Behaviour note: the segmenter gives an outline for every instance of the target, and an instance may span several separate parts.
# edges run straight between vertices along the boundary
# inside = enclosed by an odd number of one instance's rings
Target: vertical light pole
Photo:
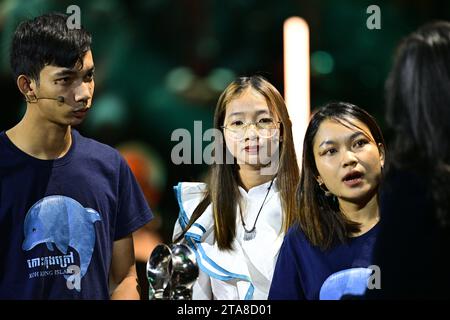
[[[309,29],[306,21],[298,17],[290,17],[284,23],[283,29],[284,55],[284,74],[285,100],[292,124],[294,142],[298,163],[301,169],[304,135],[309,121],[310,113],[310,64],[309,41]]]

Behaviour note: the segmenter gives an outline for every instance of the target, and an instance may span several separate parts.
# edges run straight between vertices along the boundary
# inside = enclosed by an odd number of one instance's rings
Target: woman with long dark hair
[[[381,269],[381,289],[368,294],[384,298],[450,298],[450,275],[448,268],[450,261],[450,68],[450,23],[441,21],[427,24],[405,38],[398,47],[394,65],[386,84],[387,110],[387,123],[391,133],[390,156],[387,160],[386,180],[381,199],[381,213],[383,220],[375,252],[375,262]]]
[[[336,102],[330,103],[316,111],[312,116],[305,135],[303,150],[303,161],[300,181],[297,191],[298,211],[293,219],[280,251],[268,299],[339,299],[347,295],[363,295],[372,272],[372,251],[377,236],[379,219],[378,194],[384,160],[384,141],[381,131],[374,119],[362,109],[349,103]]]
[[[216,139],[216,161],[210,168],[208,184],[198,183],[180,183],[176,188],[177,195],[181,211],[175,227],[174,236],[175,241],[184,240],[194,249],[201,272],[193,290],[193,299],[266,299],[276,260],[286,227],[292,220],[291,214],[296,212],[295,191],[299,175],[291,129],[291,124],[283,98],[273,85],[260,76],[240,77],[230,84],[219,98],[214,117],[214,128],[221,133]],[[224,143],[220,142],[223,135]]]

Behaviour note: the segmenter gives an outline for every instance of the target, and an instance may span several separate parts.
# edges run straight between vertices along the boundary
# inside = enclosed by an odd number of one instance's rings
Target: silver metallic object
[[[162,244],[158,245],[153,251],[147,263],[147,275],[149,283],[149,300],[155,300],[171,299],[174,300],[188,300],[192,299],[192,288],[199,274],[199,271],[194,251],[184,244],[176,243],[169,246]]]
[[[198,276],[199,272],[195,254],[187,245],[183,244],[171,244],[172,256],[172,273],[170,285],[171,300],[192,300],[192,287]]]
[[[155,299],[156,300],[168,299],[169,296],[166,292],[170,279],[172,272],[172,253],[169,247],[165,244],[161,244],[156,246],[148,260],[146,268],[147,270],[147,276],[149,283],[149,300]]]

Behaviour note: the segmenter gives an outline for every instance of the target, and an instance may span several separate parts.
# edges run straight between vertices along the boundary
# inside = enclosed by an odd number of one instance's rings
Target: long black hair
[[[368,113],[364,110],[352,104],[344,102],[331,102],[317,110],[312,116],[305,134],[303,149],[303,159],[301,173],[300,182],[297,188],[296,197],[299,210],[292,222],[293,225],[298,225],[312,244],[319,247],[323,250],[327,249],[339,242],[344,243],[348,239],[349,235],[360,231],[360,224],[350,220],[340,210],[339,205],[334,197],[326,196],[317,182],[316,178],[319,174],[316,164],[313,149],[314,139],[322,122],[329,119],[339,122],[348,127],[358,127],[353,123],[355,119],[367,125],[376,145],[380,148],[381,144],[384,148],[385,143],[382,133],[375,119]]]
[[[393,68],[386,83],[387,112],[386,117],[388,127],[393,137],[387,170],[394,169],[420,171],[430,177],[431,184],[430,188],[435,203],[438,221],[444,227],[450,224],[449,214],[450,210],[450,22],[438,21],[423,26],[403,40],[398,47]]]

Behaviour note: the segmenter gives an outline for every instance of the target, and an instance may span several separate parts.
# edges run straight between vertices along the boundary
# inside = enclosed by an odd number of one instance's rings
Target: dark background
[[[351,102],[364,108],[376,117],[384,129],[384,82],[391,66],[395,46],[402,38],[424,23],[437,19],[450,20],[450,1],[417,1],[398,0],[394,1],[268,0],[159,0],[139,1],[105,0],[87,1],[1,0],[0,6],[0,89],[2,97],[0,111],[0,131],[11,128],[19,121],[24,111],[25,104],[12,78],[9,67],[9,48],[12,32],[21,20],[52,11],[66,12],[68,5],[77,4],[81,10],[81,22],[93,35],[93,51],[96,68],[96,88],[93,107],[88,119],[78,129],[85,135],[115,147],[127,146],[136,142],[148,161],[143,164],[148,167],[140,180],[148,183],[149,203],[160,219],[159,232],[164,242],[169,242],[178,208],[172,188],[180,181],[202,180],[207,165],[174,165],[171,160],[171,150],[178,142],[171,141],[171,133],[178,128],[193,129],[194,120],[202,121],[203,131],[211,127],[214,107],[220,93],[235,76],[261,74],[266,77],[283,93],[283,70],[282,29],[284,20],[291,16],[300,16],[308,22],[310,28],[311,70],[311,105],[312,109],[330,100],[341,100]],[[370,30],[365,26],[370,14],[366,13],[367,6],[377,4],[381,10],[381,30]]]

